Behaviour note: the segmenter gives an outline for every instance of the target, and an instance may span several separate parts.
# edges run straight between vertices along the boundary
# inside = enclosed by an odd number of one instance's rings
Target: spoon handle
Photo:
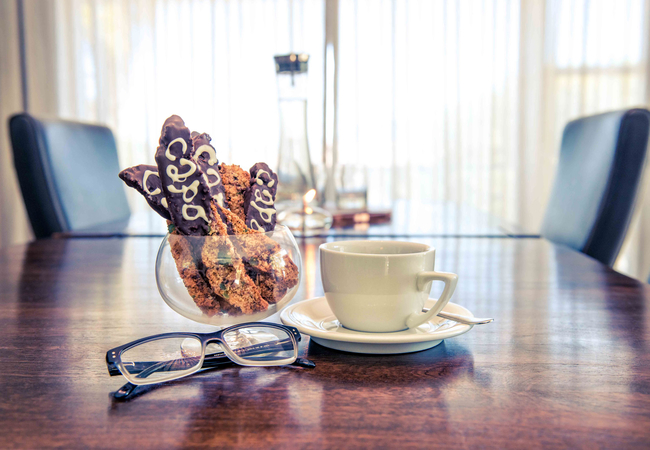
[[[438,316],[446,319],[455,321],[461,323],[468,324],[472,325],[485,324],[493,322],[494,318],[482,318],[470,317],[444,312],[439,312]]]
[[[437,315],[442,318],[458,322],[463,324],[474,325],[485,324],[493,322],[495,320],[492,318],[483,318],[469,317],[461,315],[445,312],[441,312]],[[429,311],[426,307],[423,312]]]

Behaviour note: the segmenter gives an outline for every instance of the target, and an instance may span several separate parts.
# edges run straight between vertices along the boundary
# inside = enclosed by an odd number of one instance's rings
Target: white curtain
[[[517,173],[518,162],[519,26],[520,4],[516,1],[342,1],[340,6],[339,115],[339,161],[343,164],[368,164],[370,173],[370,203],[388,206],[392,198],[448,200],[472,205],[513,221],[518,220]]]
[[[471,205],[535,232],[539,227],[553,180],[561,133],[566,122],[582,115],[648,104],[648,0],[338,0],[337,108],[336,137],[339,163],[366,168],[371,206],[387,207],[396,198],[449,201]],[[273,55],[293,51],[310,53],[309,130],[312,161],[322,161],[325,81],[324,70],[326,3],[335,0],[151,0],[147,1],[25,0],[30,112],[105,123],[112,128],[117,136],[122,167],[152,161],[161,123],[169,114],[180,114],[193,129],[210,132],[222,160],[246,167],[257,160],[276,161],[279,127]],[[616,268],[643,279],[650,268],[650,221],[650,207],[640,209]],[[13,14],[13,0],[3,0],[3,11]],[[2,109],[4,121],[9,108],[20,108],[15,101]],[[16,197],[15,186],[1,198]],[[9,148],[3,140],[2,155],[5,160]],[[14,51],[2,54],[2,59],[16,57]],[[7,176],[2,185],[16,183]],[[0,226],[6,227],[4,209]],[[15,30],[3,28],[5,35]]]
[[[27,66],[31,113],[53,115],[63,118],[102,123],[110,127],[116,135],[121,166],[126,167],[142,163],[152,164],[161,126],[165,118],[173,114],[179,114],[191,129],[210,134],[221,161],[238,164],[246,168],[259,161],[277,162],[279,135],[279,122],[274,55],[293,51],[310,54],[308,99],[309,130],[312,158],[320,159],[323,130],[323,92],[324,0],[159,0],[145,1],[117,0],[55,0],[48,2],[25,0],[28,58]],[[144,209],[147,205],[129,191],[132,209]]]
[[[125,166],[152,161],[162,122],[171,114],[179,114],[192,130],[206,131],[210,134],[222,160],[248,167],[259,160],[277,161],[279,130],[274,55],[293,51],[311,53],[309,103],[311,120],[309,130],[314,154],[318,156],[322,139],[324,5],[322,0],[113,1],[55,0],[57,63],[57,91],[60,95],[58,115],[103,122],[115,130],[118,136],[121,164]]]
[[[477,1],[455,0],[340,0],[339,28],[338,131],[339,163],[368,166],[370,203],[387,207],[394,198],[445,200],[472,205],[535,232],[539,229],[554,177],[562,130],[568,121],[584,115],[648,104],[648,4],[643,0],[616,1],[610,0],[485,0]],[[650,240],[650,221],[640,209],[616,268],[643,279],[650,270],[650,249],[641,242]]]

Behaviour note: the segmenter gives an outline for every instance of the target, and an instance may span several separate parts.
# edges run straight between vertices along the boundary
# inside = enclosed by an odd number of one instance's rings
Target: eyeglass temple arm
[[[231,363],[231,360],[222,352],[215,353],[206,355],[203,363],[202,368],[209,368]],[[146,370],[150,369],[154,366],[158,366],[158,368],[162,368],[164,364],[170,363],[168,361],[162,362],[155,362],[140,362],[128,363],[129,371],[132,374],[138,374]],[[116,365],[109,365],[109,372],[110,376],[115,376],[122,375]]]
[[[138,391],[142,386],[133,384],[128,382],[121,387],[113,394],[115,399],[120,400],[127,400],[136,395]],[[290,365],[295,366],[309,368],[315,368],[315,363],[309,360],[301,358],[298,358],[295,362]],[[235,364],[229,360],[228,361],[208,367],[204,364],[201,369],[210,369],[215,368],[222,365],[226,365]]]

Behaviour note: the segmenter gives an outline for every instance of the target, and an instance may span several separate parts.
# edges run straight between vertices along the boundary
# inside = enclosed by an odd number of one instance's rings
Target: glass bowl
[[[282,310],[294,297],[300,285],[302,267],[299,248],[291,232],[286,226],[276,225],[275,230],[270,232],[222,236],[185,236],[169,233],[162,241],[156,260],[156,281],[160,294],[169,307],[183,316],[197,322],[220,326],[261,320]]]

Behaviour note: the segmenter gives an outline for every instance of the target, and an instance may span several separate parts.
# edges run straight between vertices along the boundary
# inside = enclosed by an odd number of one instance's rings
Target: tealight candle
[[[302,223],[302,234],[304,238],[306,231],[306,215],[310,215],[314,212],[310,206],[309,208],[309,204],[315,197],[316,193],[316,189],[310,189],[303,197],[303,207],[302,214],[303,218]]]

